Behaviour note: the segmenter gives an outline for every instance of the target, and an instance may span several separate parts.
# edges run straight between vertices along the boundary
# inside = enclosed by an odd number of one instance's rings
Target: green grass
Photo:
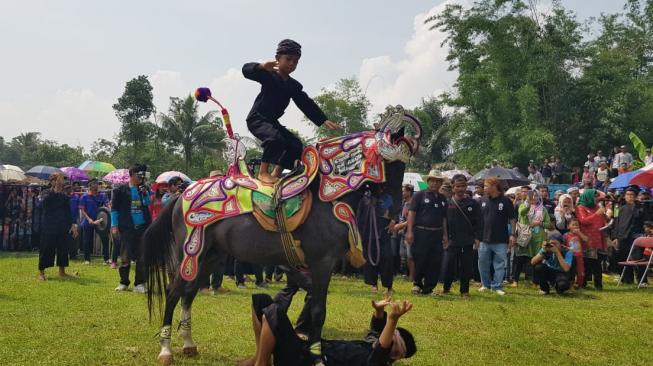
[[[397,279],[395,298],[408,298],[415,303],[414,310],[401,319],[400,324],[414,332],[418,343],[418,354],[401,365],[534,364],[653,365],[653,291],[649,289],[636,290],[633,286],[615,287],[611,279],[603,292],[588,290],[566,296],[541,296],[532,288],[509,289],[506,297],[472,291],[472,298],[466,301],[453,294],[437,299],[409,295],[410,286],[405,280]],[[0,261],[0,365],[155,365],[159,349],[156,335],[160,325],[159,320],[148,321],[145,296],[132,293],[114,293],[118,278],[118,272],[96,262],[89,267],[73,261],[68,272],[79,271],[79,279],[61,280],[56,277],[56,269],[48,269],[49,281],[42,283],[36,281],[37,255],[1,253]],[[173,338],[176,365],[230,365],[254,352],[250,313],[250,296],[255,290],[236,290],[231,280],[225,278],[225,286],[233,290],[230,294],[211,297],[198,295],[193,308],[193,334],[201,355],[191,360],[180,355],[181,340],[175,332]],[[359,339],[364,336],[371,312],[369,289],[359,280],[334,279],[330,289],[327,318],[324,330],[325,338]],[[301,293],[291,308],[292,320],[296,317],[303,301]],[[274,284],[268,292],[273,293],[282,285]],[[176,329],[179,310],[172,328]]]

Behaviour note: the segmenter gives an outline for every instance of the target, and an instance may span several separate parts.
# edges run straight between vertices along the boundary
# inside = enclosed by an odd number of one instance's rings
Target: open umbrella
[[[491,177],[495,177],[501,182],[508,188],[516,186],[525,185],[529,184],[531,182],[518,171],[497,166],[488,169],[484,169],[472,177],[472,181],[477,181],[484,180]]]
[[[127,169],[116,169],[103,177],[102,180],[113,184],[126,184],[129,180],[129,170]]]
[[[424,182],[421,175],[417,173],[412,173],[408,172],[410,173],[404,173],[403,181],[402,184],[411,184],[414,188],[415,191],[418,191],[425,190],[428,186],[426,182]]]
[[[25,173],[24,172],[20,167],[13,165],[6,164],[4,165],[0,165],[0,169],[7,169],[17,171],[21,173]]]
[[[10,165],[0,165],[0,182],[19,181],[23,181],[27,178],[19,167],[17,171],[14,167]]]
[[[447,179],[451,180],[455,175],[460,174],[465,176],[468,181],[472,176],[468,171],[464,170],[460,170],[456,169],[457,170],[451,170],[443,171],[442,174]]]
[[[36,165],[38,166],[33,167],[26,172],[25,175],[32,176],[40,179],[45,180],[49,179],[50,175],[56,173],[64,173],[59,169],[54,167],[41,165]]]
[[[630,179],[629,184],[634,185],[635,185],[647,188],[653,188],[653,170],[642,171],[641,173],[636,175]]]
[[[82,170],[87,172],[100,173],[109,173],[115,171],[116,169],[112,164],[98,161],[88,160],[81,164],[78,168]]]
[[[70,180],[83,181],[88,181],[89,177],[86,173],[86,172],[78,168],[74,167],[63,167],[59,169],[63,172],[65,177]]]
[[[155,179],[156,183],[168,183],[170,179],[174,177],[178,177],[182,179],[183,181],[191,183],[193,181],[187,176],[185,174],[178,171],[168,171],[163,173],[162,173]]]
[[[618,189],[625,188],[631,185],[631,180],[643,172],[643,170],[637,170],[628,172],[621,174],[614,179],[611,183],[609,187],[611,189]]]

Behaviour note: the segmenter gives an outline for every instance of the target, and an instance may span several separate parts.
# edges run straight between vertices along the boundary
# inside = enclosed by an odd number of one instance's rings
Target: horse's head
[[[385,190],[392,196],[394,211],[397,212],[401,206],[401,190],[405,166],[412,156],[416,154],[419,147],[420,139],[422,132],[421,124],[416,118],[405,111],[401,106],[397,106],[384,116],[378,126],[376,137],[379,155],[384,159],[386,174]]]

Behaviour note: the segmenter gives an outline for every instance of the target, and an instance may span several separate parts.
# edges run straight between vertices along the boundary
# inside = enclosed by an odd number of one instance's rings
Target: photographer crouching
[[[563,239],[561,235],[557,232],[551,232],[548,236],[548,240],[536,255],[532,258],[531,263],[534,268],[534,282],[538,283],[543,294],[548,295],[550,291],[550,283],[553,283],[555,289],[558,294],[562,294],[571,288],[570,274],[570,270],[573,263],[573,252],[562,245]]]
[[[146,277],[141,257],[141,239],[144,232],[151,222],[148,207],[150,203],[150,193],[146,183],[149,174],[145,165],[136,164],[129,168],[129,183],[115,187],[112,194],[111,223],[111,232],[114,237],[120,237],[121,243],[121,264],[119,268],[120,283],[115,291],[126,291],[130,283],[129,277],[131,260],[136,261],[136,271],[134,283],[134,292],[145,293],[145,285]]]

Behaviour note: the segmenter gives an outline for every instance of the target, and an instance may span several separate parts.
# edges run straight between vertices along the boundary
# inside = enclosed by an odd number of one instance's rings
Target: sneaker
[[[488,290],[489,289],[483,286],[482,285],[479,289],[478,287],[478,292],[484,292]]]
[[[86,260],[84,263],[84,265],[90,265],[90,261]]]
[[[539,294],[542,295],[547,295],[550,293],[542,290],[539,290]]]
[[[414,286],[411,291],[412,294],[421,294],[421,290],[420,287],[416,286]]]
[[[505,291],[504,291],[501,289],[497,289],[493,291],[497,292],[495,293],[501,296],[504,296],[506,294]]]
[[[119,286],[115,288],[115,291],[126,291],[128,290],[128,286],[123,284],[120,284]]]
[[[111,262],[110,268],[112,269],[116,269],[117,267],[117,262]]]
[[[144,284],[139,284],[134,287],[133,292],[138,293],[146,293],[146,288]]]

